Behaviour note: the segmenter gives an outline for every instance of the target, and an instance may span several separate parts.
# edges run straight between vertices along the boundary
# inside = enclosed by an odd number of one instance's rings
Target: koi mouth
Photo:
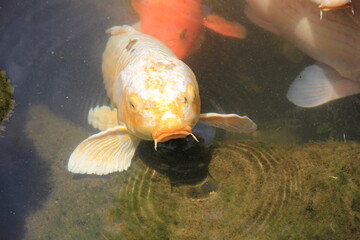
[[[322,11],[328,11],[337,9],[348,8],[348,7],[352,8],[352,2],[350,1],[351,2],[335,5],[329,6],[325,4],[320,4],[319,7]]]
[[[343,5],[331,7],[318,7],[323,11],[329,11],[333,10],[347,8],[352,6],[349,4],[346,5]]]
[[[158,137],[155,138],[154,136],[154,147],[156,151],[157,149],[157,144],[160,142],[165,142],[172,139],[184,138],[190,135],[198,142],[198,140],[195,136],[195,135],[188,131],[184,130],[182,131],[168,133],[164,133],[160,134]]]

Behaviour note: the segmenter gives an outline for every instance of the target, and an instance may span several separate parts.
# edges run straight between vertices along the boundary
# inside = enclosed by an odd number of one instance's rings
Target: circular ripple
[[[206,194],[200,193],[199,189],[195,187],[190,188],[186,187],[171,187],[169,179],[165,175],[161,175],[154,170],[147,167],[140,162],[136,162],[141,172],[134,173],[127,175],[125,181],[121,181],[123,185],[120,190],[117,202],[118,207],[112,210],[110,214],[111,228],[108,228],[107,235],[110,239],[164,239],[171,234],[171,229],[178,224],[181,220],[177,215],[180,205],[178,201],[182,199],[194,199],[195,201],[202,198],[206,199]]]
[[[360,230],[356,227],[360,214],[360,192],[358,187],[360,168],[357,163],[360,159],[359,144],[315,143],[299,147],[285,147],[252,142],[244,143],[224,143],[218,144],[212,154],[208,176],[199,183],[172,185],[171,180],[166,174],[161,174],[149,168],[142,161],[137,160],[130,170],[121,176],[119,197],[110,217],[111,222],[107,237],[111,239],[290,239],[306,239],[316,236],[321,239],[341,239],[345,236],[358,236]]]

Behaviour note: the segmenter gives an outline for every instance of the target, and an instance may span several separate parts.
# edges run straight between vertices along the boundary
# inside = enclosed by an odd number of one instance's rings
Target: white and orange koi
[[[93,127],[98,128],[101,132],[91,136],[80,143],[70,156],[68,170],[75,173],[96,174],[101,175],[128,169],[135,151],[141,139],[146,140],[154,140],[156,150],[157,142],[164,142],[171,139],[182,138],[192,135],[196,139],[191,130],[199,120],[213,126],[236,132],[251,132],[256,130],[256,125],[247,117],[242,117],[235,114],[222,114],[212,113],[200,114],[200,99],[198,85],[194,74],[189,67],[175,56],[171,50],[158,40],[135,30],[129,26],[115,26],[106,31],[112,35],[103,54],[103,62],[102,66],[105,88],[114,110],[108,106],[96,107],[90,110],[88,120]]]
[[[360,93],[360,1],[353,1],[352,4],[355,11],[355,15],[348,11],[334,11],[329,14],[324,15],[322,20],[319,19],[319,13],[313,3],[308,0],[245,0],[248,4],[246,11],[246,15],[252,22],[269,31],[283,37],[291,42],[305,53],[318,62],[307,67],[299,74],[291,85],[286,97],[296,105],[303,107],[313,107],[318,106],[330,101],[355,94]]]

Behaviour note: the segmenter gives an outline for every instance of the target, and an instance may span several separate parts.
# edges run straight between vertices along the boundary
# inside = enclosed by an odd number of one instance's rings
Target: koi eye
[[[135,105],[131,102],[129,102],[130,106],[135,110]]]
[[[187,29],[183,29],[180,33],[179,35],[179,39],[181,40],[185,40],[186,38],[187,33]]]
[[[132,110],[137,110],[139,106],[139,103],[142,103],[138,100],[140,100],[138,96],[135,94],[131,94],[128,100],[129,100],[129,105],[131,106]]]
[[[188,99],[185,97],[179,97],[178,100],[179,102],[184,103],[188,103]]]

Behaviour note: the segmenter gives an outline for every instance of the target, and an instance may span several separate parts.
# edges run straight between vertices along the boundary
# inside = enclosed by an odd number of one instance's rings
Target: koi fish
[[[313,2],[317,4],[321,11],[330,11],[330,10],[346,8],[351,7],[352,3],[352,0],[310,0]]]
[[[197,139],[192,133],[192,129],[199,120],[213,126],[236,132],[251,132],[256,130],[256,125],[247,117],[242,117],[235,114],[226,114],[210,113],[200,114],[200,99],[198,86],[195,75],[187,65],[176,57],[171,50],[160,41],[152,37],[137,31],[133,27],[125,26],[114,26],[106,31],[111,34],[103,54],[102,68],[105,88],[108,96],[114,108],[107,106],[96,107],[89,110],[88,121],[93,127],[98,128],[101,132],[91,136],[78,145],[71,155],[68,164],[68,170],[75,173],[97,174],[101,175],[113,172],[126,170],[130,166],[132,158],[140,140],[153,140],[156,148],[158,143],[167,141],[171,139],[184,138],[190,135]]]
[[[248,6],[245,13],[252,22],[271,32],[282,36],[294,44],[305,53],[317,61],[316,64],[307,67],[299,74],[291,85],[286,97],[295,104],[301,107],[313,107],[318,106],[330,101],[355,94],[360,93],[360,18],[356,11],[360,8],[360,1],[353,2],[353,6],[355,10],[355,15],[347,11],[335,11],[330,14],[326,14],[322,20],[319,19],[319,13],[309,0],[247,0]]]
[[[204,26],[222,35],[242,39],[246,37],[246,31],[244,27],[237,23],[228,21],[216,15],[205,15],[205,14],[201,5],[201,0],[133,0],[132,3],[133,8],[137,11],[140,17],[140,28],[142,32],[156,38],[164,43],[172,50],[179,59],[182,59],[187,56],[197,38],[198,39],[201,28]]]

